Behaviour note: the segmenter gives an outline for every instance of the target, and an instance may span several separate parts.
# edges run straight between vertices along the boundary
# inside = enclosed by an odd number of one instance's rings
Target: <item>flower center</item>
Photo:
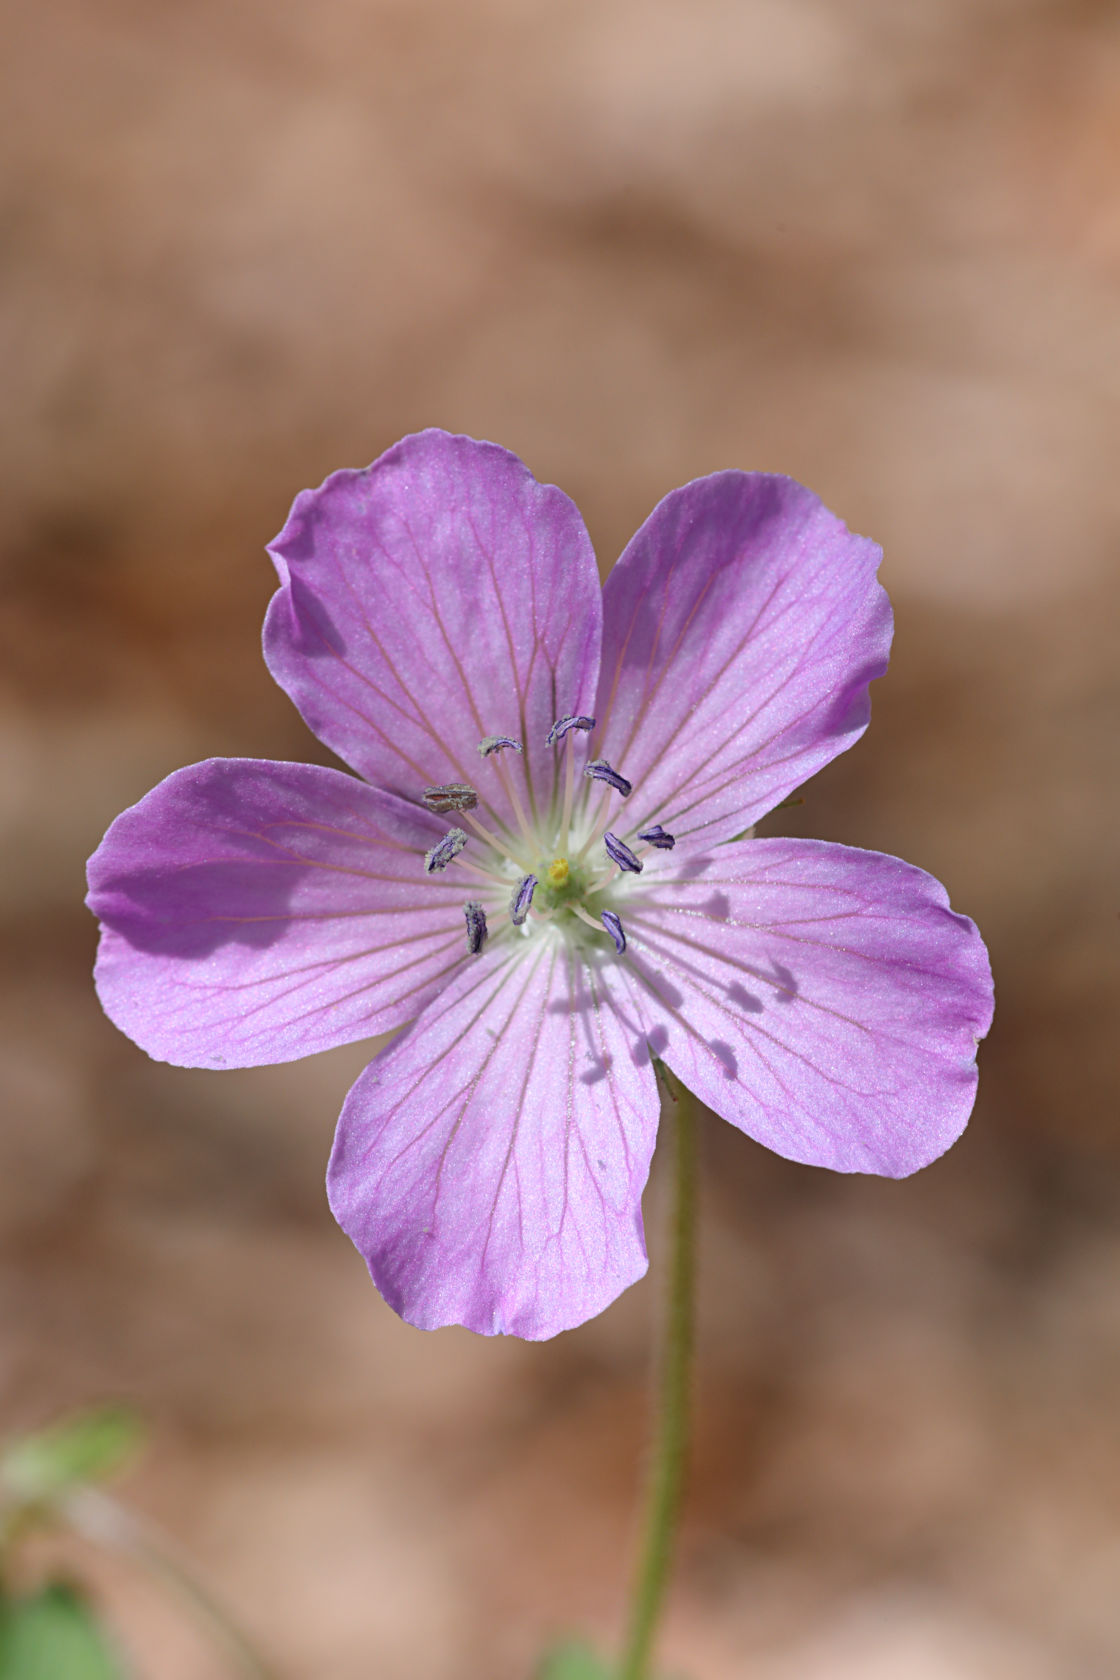
[[[577,863],[573,865],[566,856],[558,856],[544,870],[541,876],[535,902],[540,911],[553,911],[576,906],[597,889],[600,884],[589,865]]]
[[[527,784],[523,803],[515,779],[525,754],[522,743],[509,736],[487,736],[478,747],[505,794],[508,810],[505,816],[477,815],[483,798],[472,785],[460,782],[425,788],[421,801],[431,811],[457,821],[425,855],[424,868],[431,875],[453,867],[469,877],[473,895],[464,906],[468,951],[481,953],[493,921],[527,936],[536,928],[584,941],[592,929],[597,944],[609,939],[619,957],[626,951],[626,939],[616,902],[621,881],[642,872],[648,852],[672,849],[676,840],[658,824],[636,831],[627,827],[619,806],[632,792],[632,783],[603,758],[588,759],[577,782],[575,755],[578,736],[594,730],[596,719],[573,714],[556,720],[544,744],[557,752],[552,805],[542,813]],[[533,823],[526,817],[526,802],[535,814]],[[473,844],[469,829],[483,845]]]
[[[566,857],[557,857],[549,866],[546,872],[546,879],[549,886],[554,889],[561,889],[568,883],[571,873],[569,862]]]

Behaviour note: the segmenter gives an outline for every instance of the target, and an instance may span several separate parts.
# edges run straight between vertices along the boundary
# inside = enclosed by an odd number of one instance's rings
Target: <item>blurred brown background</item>
[[[183,1544],[292,1680],[523,1680],[550,1630],[616,1631],[640,1438],[652,1285],[643,1283],[594,1325],[541,1347],[408,1330],[381,1305],[327,1209],[321,1184],[334,1118],[363,1048],[276,1070],[209,1076],[151,1064],[99,1015],[88,979],[95,932],[81,905],[83,861],[111,817],[179,763],[218,753],[304,758],[319,751],[260,663],[257,634],[273,578],[262,551],[298,490],[430,423],[502,441],[580,502],[606,567],[656,498],[686,478],[728,465],[789,471],[885,547],[899,630],[869,736],[816,781],[785,829],[898,852],[939,874],[991,941],[999,1004],[972,1130],[946,1160],[906,1184],[840,1179],[784,1164],[714,1121],[707,1126],[700,1440],[665,1654],[694,1680],[1089,1680],[1120,1672],[1120,1137],[1117,1132],[1115,703],[1120,495],[1120,11],[1090,0],[265,0],[39,0],[4,15],[2,572],[0,1394],[5,1429],[102,1397],[132,1398],[152,1421],[152,1447],[125,1492]],[[225,1671],[164,1601],[122,1568],[97,1566],[108,1606],[150,1680],[214,1680]]]

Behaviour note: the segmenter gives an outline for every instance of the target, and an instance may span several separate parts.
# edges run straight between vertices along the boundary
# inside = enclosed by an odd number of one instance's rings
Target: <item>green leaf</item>
[[[105,1407],[78,1415],[11,1443],[0,1460],[0,1481],[9,1493],[26,1502],[47,1502],[80,1484],[102,1480],[121,1467],[139,1445],[142,1431],[137,1417],[121,1407]]]
[[[536,1680],[612,1680],[612,1673],[585,1645],[567,1642],[547,1655],[537,1673]],[[0,1676],[0,1680],[6,1680],[5,1676]]]
[[[125,1680],[125,1672],[86,1602],[67,1584],[55,1581],[34,1596],[0,1602],[0,1680]]]

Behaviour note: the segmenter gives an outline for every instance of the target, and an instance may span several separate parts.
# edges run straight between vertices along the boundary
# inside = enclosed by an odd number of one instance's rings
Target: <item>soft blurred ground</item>
[[[606,566],[658,496],[688,477],[727,465],[790,471],[885,546],[899,634],[868,738],[815,782],[787,829],[898,852],[938,873],[990,937],[1000,1000],[972,1130],[947,1159],[909,1183],[846,1181],[784,1164],[713,1121],[707,1129],[700,1444],[666,1656],[698,1680],[1094,1680],[1120,1669],[1120,1135],[1117,1130],[1116,637],[1120,535],[1120,13],[1102,0],[357,0],[43,0],[5,14],[3,269],[2,990],[2,1424],[13,1429],[98,1397],[131,1397],[153,1421],[153,1449],[127,1491],[187,1549],[293,1680],[522,1680],[545,1633],[571,1624],[614,1635],[640,1436],[650,1285],[580,1332],[534,1347],[407,1330],[377,1301],[320,1188],[333,1121],[361,1047],[291,1068],[214,1076],[152,1065],[99,1016],[88,978],[95,933],[81,906],[83,860],[114,813],[180,762],[222,752],[303,758],[317,751],[256,653],[271,575],[261,551],[298,489],[428,423],[499,439],[581,502]],[[152,1680],[215,1680],[221,1671],[161,1600],[118,1566],[100,1569],[106,1601]]]

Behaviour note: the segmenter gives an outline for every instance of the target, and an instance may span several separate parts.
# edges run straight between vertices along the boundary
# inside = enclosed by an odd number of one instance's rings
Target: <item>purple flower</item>
[[[271,551],[281,579],[263,633],[267,665],[320,739],[358,772],[253,760],[211,760],[174,773],[114,823],[90,864],[90,905],[104,924],[95,978],[106,1013],[154,1058],[210,1069],[278,1062],[403,1027],[355,1083],[342,1110],[329,1171],[329,1201],[386,1300],[411,1323],[544,1338],[594,1316],[647,1269],[640,1205],[656,1133],[658,1057],[714,1111],[780,1155],[836,1170],[904,1176],[939,1156],[962,1131],[975,1097],[975,1049],[993,1013],[989,963],[978,933],[931,876],[892,857],[811,840],[744,838],[757,820],[861,735],[869,719],[868,684],[886,668],[892,620],[873,543],[850,533],[810,492],[785,477],[724,471],[671,492],[639,529],[601,591],[589,539],[574,503],[501,448],[432,430],[403,440],[366,471],[340,471],[299,497]],[[587,774],[605,763],[632,791]],[[424,800],[452,789],[442,817]]]

